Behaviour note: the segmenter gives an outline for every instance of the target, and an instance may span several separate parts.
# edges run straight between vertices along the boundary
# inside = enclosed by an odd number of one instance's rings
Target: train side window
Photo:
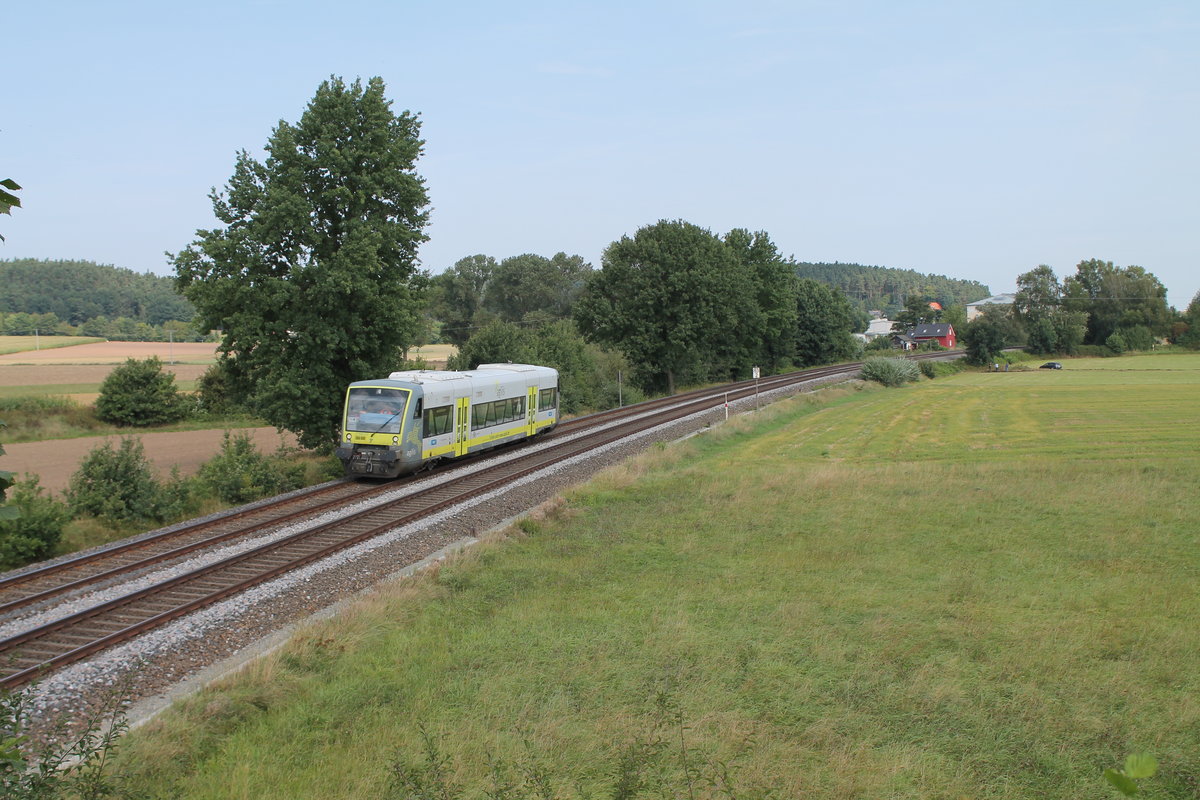
[[[486,416],[486,404],[478,403],[471,406],[471,424],[473,429],[478,429],[483,427]]]
[[[416,402],[414,410],[413,419],[418,419],[422,418],[423,398],[419,398]]]
[[[448,434],[452,427],[452,406],[444,406],[426,410],[423,415],[423,430],[422,437],[426,438]]]
[[[550,388],[542,389],[539,393],[538,411],[542,411],[556,408],[557,404],[557,390],[555,386]]]

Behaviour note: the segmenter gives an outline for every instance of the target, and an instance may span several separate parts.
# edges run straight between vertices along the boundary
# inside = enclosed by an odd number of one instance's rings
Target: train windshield
[[[351,432],[374,433],[399,433],[404,417],[404,413],[410,394],[409,390],[378,387],[351,387],[349,392],[345,425],[345,430]]]

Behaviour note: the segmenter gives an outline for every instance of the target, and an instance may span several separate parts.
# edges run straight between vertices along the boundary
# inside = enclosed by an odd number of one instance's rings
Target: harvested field
[[[153,342],[99,342],[68,347],[18,352],[0,355],[0,366],[20,364],[121,364],[128,358],[143,359],[157,355],[164,363],[183,362],[194,364],[209,364],[215,361],[217,345],[213,343]]]
[[[165,371],[173,373],[180,388],[189,389],[183,385],[197,380],[216,359],[216,345],[212,343],[97,342],[55,349],[30,350],[0,355],[0,396],[63,394],[85,405],[94,402],[100,385],[112,369],[130,358],[141,359],[157,356],[163,361]]]
[[[32,387],[80,384],[100,384],[117,364],[19,364],[0,366],[0,387]],[[164,371],[175,373],[177,381],[190,381],[198,379],[208,368],[208,364],[164,364]]]

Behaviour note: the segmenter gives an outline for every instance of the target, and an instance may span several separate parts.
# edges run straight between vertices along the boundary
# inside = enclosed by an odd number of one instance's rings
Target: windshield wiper
[[[370,433],[380,432],[387,426],[395,419],[403,413],[402,411],[398,411],[393,414],[376,428],[376,429]]]

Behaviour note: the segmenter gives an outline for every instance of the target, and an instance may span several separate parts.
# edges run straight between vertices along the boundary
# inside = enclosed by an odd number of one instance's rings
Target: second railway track
[[[711,408],[725,398],[735,400],[795,384],[826,379],[853,371],[855,365],[840,365],[693,392],[566,422],[545,446],[517,449],[474,470],[455,470],[434,484],[405,493],[395,485],[332,484],[335,491],[300,493],[301,510],[270,502],[236,515],[238,530],[222,530],[215,536],[224,541],[321,513],[382,495],[399,495],[326,522],[309,526],[189,571],[16,633],[0,642],[0,686],[17,687],[55,668],[76,661],[275,577],[478,496],[503,489],[554,464],[577,457],[647,430]],[[39,602],[72,590],[73,584],[116,580],[122,572],[143,573],[155,563],[178,558],[207,546],[193,531],[191,542],[165,537],[150,554],[126,564],[98,559],[76,576],[82,565],[66,562],[57,579],[44,575],[15,583],[7,578],[0,580],[0,601],[12,605],[20,595]]]

